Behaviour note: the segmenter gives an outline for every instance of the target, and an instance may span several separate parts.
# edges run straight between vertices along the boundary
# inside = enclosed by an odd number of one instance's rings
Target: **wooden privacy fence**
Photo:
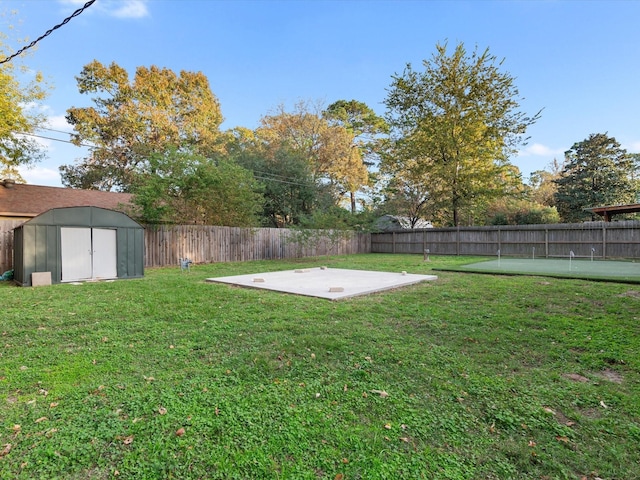
[[[13,265],[13,229],[19,226],[25,222],[25,220],[0,220],[0,275],[6,271],[12,269]]]
[[[640,258],[640,221],[621,221],[619,222],[591,222],[576,224],[559,224],[537,225],[439,228],[372,234],[371,249],[373,253],[423,253],[446,255],[476,255],[485,256],[498,255],[528,257],[569,257],[571,251],[577,257],[612,258]]]
[[[310,257],[332,254],[381,253],[402,253],[423,254],[426,250],[435,255],[475,255],[488,256],[500,254],[505,256],[568,257],[573,250],[575,257],[613,258],[640,259],[640,221],[621,221],[617,222],[593,222],[578,224],[441,228],[370,234],[363,233],[324,231],[307,231],[302,234],[295,230],[267,228],[248,228],[205,226],[147,226],[145,230],[145,267],[177,265],[180,258],[188,258],[197,263],[205,263]],[[2,220],[0,224],[0,274],[13,267],[13,228],[22,224],[24,220]]]
[[[177,265],[180,258],[188,258],[196,263],[209,263],[275,259],[297,258],[327,255],[366,253],[370,252],[370,234],[340,231],[301,231],[272,228],[250,228],[203,226],[188,226],[175,226],[145,227],[145,267],[172,265]]]
[[[303,231],[269,228],[245,228],[210,226],[177,226],[145,226],[145,267],[177,265],[180,258],[188,258],[195,263],[209,263],[254,260],[295,258],[328,255],[366,253],[370,252],[370,234],[331,230]],[[26,220],[1,220],[0,225],[0,274],[13,267],[13,228],[22,224]]]

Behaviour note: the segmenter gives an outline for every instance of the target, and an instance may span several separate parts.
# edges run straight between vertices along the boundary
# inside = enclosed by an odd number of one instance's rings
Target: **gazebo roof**
[[[607,206],[601,206],[597,207],[585,208],[584,210],[597,214],[603,217],[606,222],[611,221],[611,216],[617,214],[631,213],[635,213],[640,212],[640,203],[634,204],[619,205]]]

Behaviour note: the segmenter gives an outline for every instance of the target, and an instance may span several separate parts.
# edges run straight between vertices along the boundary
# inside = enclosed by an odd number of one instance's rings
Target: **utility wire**
[[[254,178],[260,180],[286,184],[306,187],[310,184],[293,181],[291,177],[260,171],[253,171],[254,175]],[[47,136],[40,135],[23,132],[17,132],[18,134],[49,140],[81,146],[89,148],[93,148],[96,146],[82,143],[78,145],[70,141]],[[37,127],[40,129],[65,134],[71,135],[70,133],[45,127]]]
[[[34,45],[57,29],[66,24],[73,18],[79,15],[87,8],[93,4],[96,0],[88,0],[84,5],[84,6],[76,10],[73,14],[66,18],[59,24],[46,31],[45,33],[38,38],[22,48],[12,55],[0,61],[0,65],[10,61],[14,58],[18,56],[28,49],[34,46]]]
[[[69,135],[73,135],[73,132],[58,130],[46,127],[40,126],[39,126],[35,128],[39,130],[45,130],[53,132],[58,133]]]
[[[84,144],[85,143],[76,144],[72,142],[69,140],[65,140],[46,136],[29,133],[23,132],[13,132],[19,135],[23,135],[38,138],[55,141],[59,142],[64,143],[72,144],[76,146],[80,146],[85,147],[92,148],[96,147],[94,145]],[[61,133],[70,134],[67,132],[59,132]]]

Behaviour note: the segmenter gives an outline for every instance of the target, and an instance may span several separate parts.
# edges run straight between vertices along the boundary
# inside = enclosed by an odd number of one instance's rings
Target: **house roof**
[[[0,217],[34,217],[53,208],[84,206],[92,206],[115,210],[122,210],[122,205],[131,205],[132,194],[56,187],[20,184],[5,180],[0,182]]]

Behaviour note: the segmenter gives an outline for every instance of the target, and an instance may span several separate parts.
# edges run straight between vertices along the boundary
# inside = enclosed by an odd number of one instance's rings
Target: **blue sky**
[[[212,91],[219,98],[224,119],[223,129],[241,126],[255,129],[261,117],[282,104],[290,106],[298,100],[321,101],[327,105],[339,99],[359,99],[383,115],[385,96],[393,75],[410,63],[416,68],[433,55],[436,43],[448,41],[451,47],[462,41],[468,50],[489,48],[492,54],[503,60],[502,70],[512,75],[521,94],[521,109],[530,115],[544,108],[540,120],[529,129],[530,141],[511,162],[520,168],[525,180],[532,171],[546,168],[553,159],[563,160],[563,152],[592,133],[609,133],[631,152],[640,153],[640,1],[578,1],[540,0],[518,1],[427,1],[287,0],[283,1],[177,0],[98,0],[83,13],[39,42],[36,50],[22,62],[45,75],[53,89],[41,107],[49,117],[52,130],[71,131],[64,121],[66,108],[92,105],[88,96],[78,94],[75,78],[84,65],[95,59],[106,64],[115,62],[133,74],[136,67],[156,65],[174,70],[201,71],[208,77]],[[86,3],[78,0],[1,0],[0,12],[17,10],[17,18],[0,17],[2,33],[12,24],[11,38],[22,37],[32,41]],[[29,183],[60,186],[58,165],[71,163],[85,153],[80,149],[62,142],[42,140],[48,151],[48,159],[22,174]],[[66,140],[69,135],[48,131],[44,135]],[[25,45],[12,41],[14,49]]]

